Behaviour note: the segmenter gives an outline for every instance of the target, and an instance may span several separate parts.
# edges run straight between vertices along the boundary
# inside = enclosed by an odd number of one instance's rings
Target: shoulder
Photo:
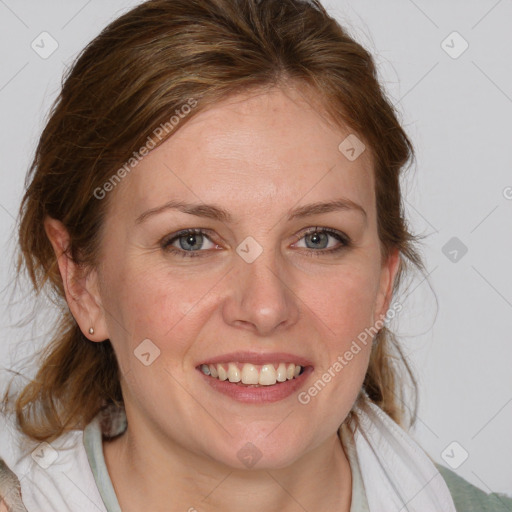
[[[19,454],[16,449],[16,433],[12,422],[8,416],[2,412],[0,415],[0,512],[10,511],[17,512],[26,512],[25,506],[23,505],[21,491],[20,480],[11,468],[13,467],[15,459],[18,458]]]
[[[0,471],[5,472],[7,467],[11,468],[22,455],[22,437],[16,427],[16,423],[13,414],[8,414],[1,410],[0,415],[0,461],[3,461],[0,465]]]
[[[16,475],[11,471],[0,456],[0,512],[10,511],[17,512],[27,512],[22,500],[20,482]]]
[[[502,494],[494,493],[488,494],[468,482],[451,470],[439,464],[434,464],[445,481],[453,499],[457,512],[512,512],[512,498]]]
[[[1,507],[5,505],[10,512],[23,512],[27,510],[54,511],[73,510],[73,512],[89,512],[93,509],[99,511],[106,512],[91,470],[83,443],[83,431],[77,430],[69,431],[50,443],[32,440],[20,432],[14,419],[0,413],[0,512],[4,512]]]

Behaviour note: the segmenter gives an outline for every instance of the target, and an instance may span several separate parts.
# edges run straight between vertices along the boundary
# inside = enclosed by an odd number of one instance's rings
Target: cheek
[[[318,348],[319,358],[315,373],[315,379],[310,387],[299,398],[299,402],[312,410],[322,410],[327,409],[338,412],[339,416],[333,415],[328,426],[332,428],[347,414],[360,389],[368,367],[374,333],[372,329],[373,325],[373,313],[378,287],[378,276],[370,262],[362,259],[340,267],[336,272],[331,274],[329,279],[322,280],[322,286],[318,286],[319,282],[308,282],[308,287],[304,289],[303,297],[309,297],[305,301],[313,313],[321,332],[322,343]]]
[[[311,282],[303,295],[309,297],[307,304],[317,320],[316,324],[321,331],[321,343],[318,347],[319,357],[314,376],[308,387],[301,391],[298,396],[299,410],[308,411],[309,418],[320,418],[311,422],[312,429],[322,429],[326,434],[339,426],[349,412],[361,388],[368,367],[373,335],[371,331],[377,286],[375,274],[365,264],[354,264],[341,268],[319,287]]]
[[[130,336],[130,347],[132,351],[138,343],[147,338],[168,349],[168,340],[172,339],[172,351],[178,353],[186,351],[190,341],[199,330],[203,321],[221,306],[220,300],[229,300],[230,292],[224,286],[233,286],[229,276],[223,277],[224,272],[195,272],[191,269],[170,269],[161,263],[139,265],[135,263],[130,265],[119,265],[109,273],[110,279],[106,288],[106,308],[112,311],[109,329],[112,333],[111,339],[114,345],[126,344],[126,335]],[[352,339],[371,324],[378,279],[369,261],[356,257],[348,259],[346,263],[313,275],[305,273],[290,274],[287,279],[293,291],[292,298],[303,312],[298,322],[314,323],[314,328],[321,336],[324,344],[332,350],[340,350]]]
[[[329,340],[340,348],[349,340],[355,337],[364,329],[371,326],[378,287],[377,277],[370,267],[362,264],[357,264],[342,266],[325,278],[316,280],[312,279],[303,283],[301,297],[317,318],[322,322],[318,323],[324,326],[325,339]]]
[[[214,276],[203,273],[200,277],[190,272],[172,270],[160,264],[139,266],[131,264],[117,269],[116,275],[108,285],[107,301],[115,316],[110,314],[109,330],[112,334],[111,339],[119,358],[126,360],[143,340],[150,339],[162,352],[171,353],[170,364],[180,364],[189,346],[201,327],[201,318],[209,302],[215,300],[215,283],[219,280],[219,276]],[[214,293],[209,294],[211,289]]]

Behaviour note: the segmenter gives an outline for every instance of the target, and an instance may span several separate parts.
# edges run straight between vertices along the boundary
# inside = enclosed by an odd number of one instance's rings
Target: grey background
[[[405,308],[394,323],[420,383],[420,404],[417,424],[412,434],[437,462],[454,467],[457,473],[487,492],[512,492],[512,368],[512,274],[510,267],[512,248],[512,64],[512,0],[430,1],[423,0],[355,1],[329,0],[323,4],[375,56],[383,82],[417,150],[417,162],[404,181],[407,211],[413,231],[426,235],[422,250],[430,277],[415,277],[400,298]],[[77,53],[110,21],[138,2],[122,0],[58,0],[46,1],[0,0],[0,183],[0,242],[3,248],[0,272],[1,327],[0,363],[20,369],[23,357],[47,341],[52,317],[44,298],[35,304],[27,286],[13,293],[15,238],[12,231],[24,184],[24,178],[48,109],[58,92],[62,73]],[[45,60],[30,47],[44,30],[58,42],[58,49]],[[16,322],[34,308],[39,314],[36,321],[17,328]],[[469,45],[465,52],[453,59],[464,43],[452,32],[457,31]],[[0,385],[6,382],[6,374],[0,374]]]

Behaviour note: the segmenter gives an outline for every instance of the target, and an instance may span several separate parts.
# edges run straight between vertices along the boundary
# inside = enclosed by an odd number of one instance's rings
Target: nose
[[[264,250],[253,262],[249,263],[236,255],[234,264],[237,268],[231,273],[230,282],[231,289],[224,303],[223,312],[224,320],[227,324],[237,327],[251,330],[259,336],[270,336],[275,330],[288,328],[295,324],[299,317],[299,299],[294,291],[291,273],[286,271],[282,262],[275,253],[269,250]]]

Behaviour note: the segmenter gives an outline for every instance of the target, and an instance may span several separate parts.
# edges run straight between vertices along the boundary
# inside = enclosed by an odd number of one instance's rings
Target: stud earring
[[[90,335],[94,334],[94,329],[95,328],[91,327],[89,329],[89,334],[92,334]]]

